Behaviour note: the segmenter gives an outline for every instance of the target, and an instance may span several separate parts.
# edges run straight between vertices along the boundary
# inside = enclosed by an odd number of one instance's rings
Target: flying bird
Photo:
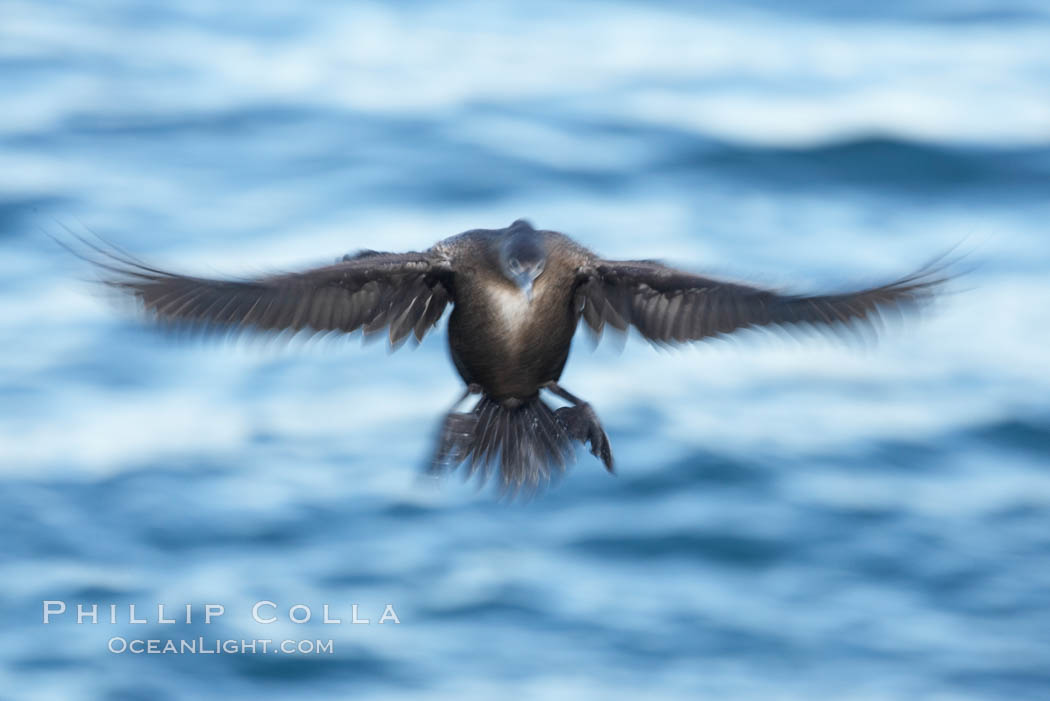
[[[731,333],[744,328],[801,325],[831,332],[874,325],[883,313],[909,310],[929,300],[946,279],[942,267],[932,265],[887,284],[836,294],[796,295],[691,274],[651,260],[607,261],[559,232],[535,229],[527,220],[517,220],[504,229],[475,229],[444,239],[423,252],[390,253],[365,250],[324,267],[251,279],[212,279],[167,272],[118,250],[85,241],[100,256],[85,256],[104,271],[104,283],[133,295],[156,320],[203,331],[242,332],[386,332],[393,349],[411,337],[418,343],[440,320],[449,305],[448,338],[451,359],[466,388],[442,421],[428,471],[441,474],[463,465],[483,481],[496,472],[503,491],[536,490],[564,471],[575,459],[575,443],[585,444],[611,473],[615,462],[609,440],[593,407],[558,383],[580,320],[599,337],[608,327],[625,332],[630,326],[653,344],[679,344]],[[553,409],[540,395],[546,390],[568,405]],[[456,411],[471,394],[479,397],[470,411]]]

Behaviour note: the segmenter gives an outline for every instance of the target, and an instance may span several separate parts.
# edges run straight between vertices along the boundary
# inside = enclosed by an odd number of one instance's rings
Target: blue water
[[[768,2],[471,3],[155,3],[6,0],[0,7],[0,692],[1,699],[493,699],[1050,699],[1050,6],[1040,1]],[[505,504],[454,479],[436,486],[418,477],[438,420],[460,390],[440,333],[395,354],[353,338],[276,345],[174,342],[101,293],[85,268],[46,236],[92,230],[158,264],[204,275],[239,275],[325,263],[357,248],[416,249],[468,228],[503,226],[519,216],[568,233],[608,257],[659,257],[693,269],[805,290],[893,278],[959,243],[970,272],[924,317],[895,325],[874,348],[756,333],[667,354],[634,338],[590,349],[581,335],[563,380],[603,416],[620,469],[612,478],[585,452],[563,483],[532,502]],[[111,654],[111,638],[333,640],[333,654]],[[193,608],[193,623],[157,623],[156,604]],[[75,624],[74,604],[100,604],[100,624]],[[43,626],[43,600],[67,601],[71,611]],[[253,622],[253,603],[275,602],[277,624]],[[310,624],[289,623],[289,607],[311,606]],[[207,603],[224,604],[225,615],[203,624]],[[401,623],[376,622],[391,603]],[[320,624],[324,603],[343,625]],[[353,603],[370,625],[349,624]],[[129,624],[129,603],[150,622]]]

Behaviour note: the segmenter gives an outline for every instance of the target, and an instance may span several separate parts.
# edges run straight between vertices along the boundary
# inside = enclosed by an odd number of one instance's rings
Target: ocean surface
[[[918,0],[883,2],[620,2],[176,3],[4,0],[0,19],[0,699],[530,699],[907,700],[1050,699],[1050,6],[1043,0]],[[895,278],[952,249],[966,271],[924,315],[891,324],[878,345],[750,332],[666,353],[636,338],[575,344],[562,384],[594,405],[609,433],[620,473],[613,478],[583,449],[574,470],[537,499],[506,503],[455,478],[436,484],[420,476],[440,418],[461,391],[440,331],[396,353],[356,337],[276,344],[174,341],[101,292],[90,270],[51,239],[96,233],[155,264],[200,275],[245,275],[324,264],[356,249],[415,250],[468,228],[504,226],[517,217],[567,233],[609,258],[660,258],[686,268],[798,291],[837,289]],[[134,654],[119,641],[333,641],[315,653]],[[99,623],[76,623],[76,604],[97,605]],[[44,625],[45,601],[67,604]],[[225,608],[205,624],[205,605]]]

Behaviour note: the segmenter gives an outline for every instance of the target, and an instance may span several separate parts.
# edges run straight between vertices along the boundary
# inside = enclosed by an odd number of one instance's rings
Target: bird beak
[[[521,289],[524,294],[526,298],[527,302],[531,303],[533,296],[533,280],[531,279],[522,280]]]

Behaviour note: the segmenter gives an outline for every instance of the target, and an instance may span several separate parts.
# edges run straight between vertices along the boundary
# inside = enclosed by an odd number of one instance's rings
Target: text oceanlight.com
[[[269,639],[242,640],[232,639],[206,639],[202,637],[188,640],[129,639],[120,636],[111,638],[108,643],[108,651],[115,654],[265,654],[269,653],[291,655],[326,654],[334,654],[334,640],[284,640],[276,641]]]

